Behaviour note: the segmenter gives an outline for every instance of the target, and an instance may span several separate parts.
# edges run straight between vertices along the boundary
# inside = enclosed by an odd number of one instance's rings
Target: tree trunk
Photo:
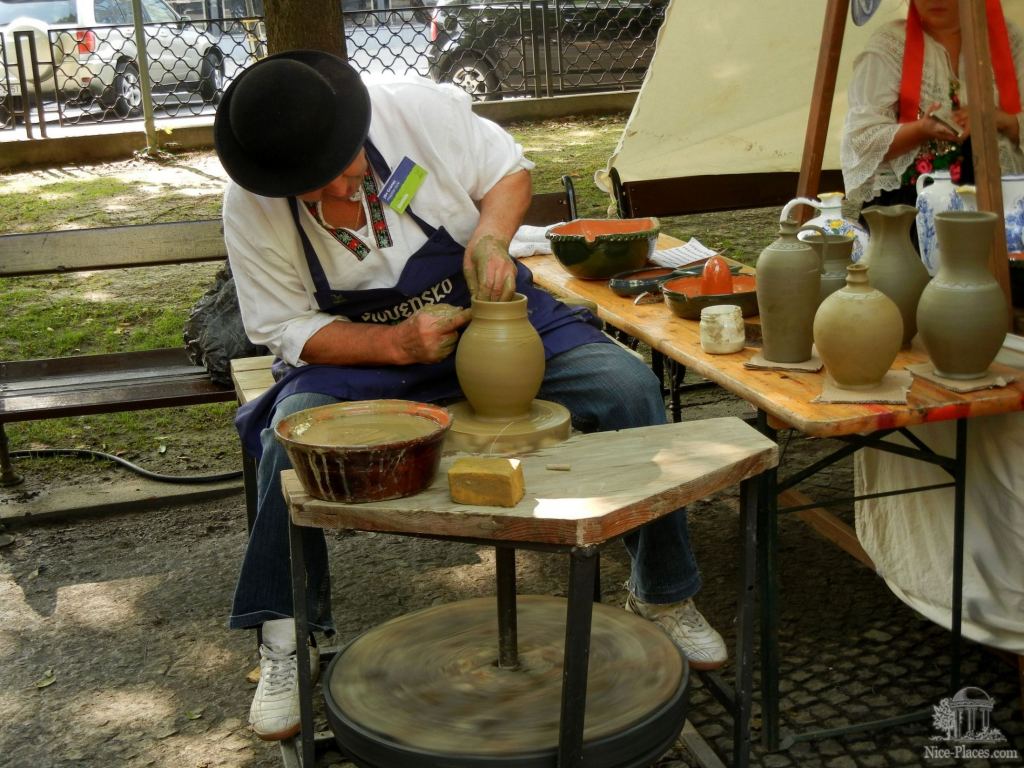
[[[296,49],[313,49],[327,51],[347,60],[341,0],[265,0],[265,19],[269,54]]]

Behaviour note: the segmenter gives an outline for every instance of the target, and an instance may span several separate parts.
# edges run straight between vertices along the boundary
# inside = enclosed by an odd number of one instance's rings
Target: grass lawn
[[[0,312],[5,319],[0,336],[0,361],[140,349],[182,344],[182,327],[192,306],[212,282],[217,265],[160,267],[0,280]],[[10,233],[209,218],[219,217],[223,174],[211,173],[212,153],[195,153],[164,163],[143,160],[0,175],[0,233]],[[12,424],[7,428],[12,450],[47,447],[87,447],[117,454],[157,472],[180,474],[227,471],[238,468],[237,441],[231,422],[234,406],[215,405]],[[564,174],[573,178],[581,217],[608,217],[610,199],[593,184],[593,172],[604,167],[625,126],[625,115],[515,123],[507,127],[538,166],[534,173],[534,191],[556,191]],[[721,214],[688,216],[662,220],[664,232],[686,239],[692,236],[751,264],[760,250],[773,239],[777,208]],[[22,467],[28,476],[51,479],[82,474],[81,459],[36,459]]]

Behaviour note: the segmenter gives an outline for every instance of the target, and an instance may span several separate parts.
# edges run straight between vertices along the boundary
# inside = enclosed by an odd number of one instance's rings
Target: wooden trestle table
[[[845,445],[826,457],[781,479],[776,470],[769,471],[759,489],[761,517],[755,543],[748,539],[746,547],[756,547],[760,582],[760,598],[763,744],[769,749],[780,749],[795,741],[821,738],[929,719],[930,709],[866,723],[781,737],[779,717],[779,681],[777,555],[777,520],[780,513],[795,512],[813,516],[815,527],[832,532],[846,550],[867,560],[850,529],[822,507],[850,503],[854,496],[819,504],[795,490],[795,486],[831,464],[866,446],[938,465],[952,477],[949,483],[873,495],[877,496],[954,487],[954,545],[950,695],[959,689],[967,422],[974,417],[1024,410],[1024,376],[1005,387],[959,394],[915,376],[906,404],[829,404],[812,402],[821,392],[824,373],[748,369],[743,366],[759,349],[751,344],[733,355],[704,354],[699,342],[699,321],[677,318],[664,302],[639,304],[611,292],[605,280],[582,280],[571,277],[552,256],[533,256],[521,260],[533,272],[535,283],[555,295],[596,304],[599,317],[611,326],[625,332],[678,363],[744,399],[757,410],[756,427],[775,440],[779,429],[793,428],[809,436],[841,440]],[[947,420],[956,420],[956,450],[953,456],[939,456],[905,427]],[[922,348],[902,349],[892,368],[899,369],[929,360]],[[897,432],[913,443],[913,448],[884,439]],[[991,370],[1019,376],[1019,371],[994,363]],[[680,243],[663,237],[659,248]],[[759,330],[756,317],[751,325]]]
[[[596,616],[597,551],[602,545],[678,508],[728,487],[740,485],[740,523],[751,538],[759,516],[754,506],[761,477],[778,463],[777,445],[736,417],[572,436],[567,442],[522,455],[527,495],[512,508],[455,504],[450,498],[446,471],[457,456],[446,456],[431,487],[413,496],[387,501],[347,504],[318,500],[305,493],[292,469],[281,473],[290,522],[292,585],[294,596],[300,690],[302,765],[313,766],[311,686],[307,647],[308,625],[304,599],[306,575],[300,531],[301,527],[340,528],[476,542],[496,547],[497,609],[494,655],[502,668],[516,669],[515,548],[569,553],[570,562],[557,751],[548,758],[522,760],[509,755],[501,765],[554,764],[562,768],[609,764],[608,747],[584,741],[584,709],[588,677],[600,672],[601,655],[590,656],[591,619]],[[748,744],[753,639],[754,561],[739,567],[741,601],[736,654],[747,677],[739,677],[738,707],[747,716],[735,719],[737,743]],[[490,765],[488,760],[449,755],[411,759],[406,738],[398,744],[387,736],[356,738],[344,743],[362,765]],[[614,766],[645,766],[660,747],[667,749],[677,737],[681,719],[670,732],[656,731],[658,742],[652,747],[650,729],[624,747],[648,751],[612,759]],[[475,729],[464,729],[461,751],[472,748]],[[413,632],[408,656],[415,659],[417,637]],[[502,716],[495,699],[493,716]],[[467,685],[465,675],[454,683]]]

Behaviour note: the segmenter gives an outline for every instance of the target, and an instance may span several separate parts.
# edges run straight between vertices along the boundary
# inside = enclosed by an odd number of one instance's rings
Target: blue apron
[[[427,242],[409,258],[395,287],[358,290],[332,290],[314,249],[300,222],[296,198],[287,198],[301,241],[307,265],[314,285],[317,304],[323,312],[343,316],[354,322],[396,323],[410,316],[423,304],[446,303],[462,307],[470,307],[470,295],[462,270],[465,247],[454,240],[443,227],[433,228],[407,207],[406,211],[427,237]],[[269,426],[273,410],[280,401],[293,394],[315,392],[346,401],[388,398],[433,402],[462,398],[452,355],[437,363],[367,367],[324,365],[290,366],[278,360],[274,365],[276,383],[261,396],[239,408],[235,422],[247,452],[256,458],[261,454],[260,432]],[[532,273],[517,261],[516,291],[527,296],[529,318],[543,341],[546,359],[584,344],[610,341],[597,327],[595,317],[584,309],[571,309],[533,285]],[[389,166],[369,140],[365,146],[372,168],[382,180],[390,176]]]

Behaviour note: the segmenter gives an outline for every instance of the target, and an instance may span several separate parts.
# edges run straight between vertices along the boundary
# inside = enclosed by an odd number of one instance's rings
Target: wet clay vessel
[[[546,233],[557,261],[574,277],[585,279],[607,279],[621,272],[643,267],[652,253],[660,227],[658,219],[651,217],[630,219],[578,219],[552,228]]]
[[[847,281],[844,287],[828,296],[821,304],[814,318],[813,333],[815,346],[829,374],[838,386],[845,389],[868,389],[879,384],[898,354],[903,336],[902,319],[898,308],[892,300],[870,285],[868,267],[860,263],[847,267]]]
[[[300,411],[285,418],[275,428],[276,437],[284,446],[303,488],[313,497],[327,501],[348,502],[376,501],[405,497],[422,491],[432,482],[437,472],[446,435],[451,425],[451,416],[444,407],[401,400],[368,400],[333,404]]]
[[[481,419],[507,420],[529,414],[531,403],[540,388],[545,369],[545,353],[540,337],[529,321],[527,313],[527,298],[521,294],[516,294],[509,302],[472,300],[473,318],[459,341],[455,359],[456,371],[461,388],[477,417]]]
[[[702,291],[703,276],[690,276],[673,278],[661,284],[661,290],[665,302],[674,314],[685,319],[699,319],[701,311],[705,307],[719,305],[734,305],[740,307],[743,317],[758,315],[756,287],[756,278],[752,275],[739,274],[732,277],[733,293],[705,295]]]
[[[814,249],[796,236],[802,227],[793,220],[780,221],[778,238],[762,251],[757,262],[757,294],[763,341],[763,356],[768,362],[791,363],[803,362],[810,359],[813,340],[813,324],[820,297],[820,260]]]
[[[922,292],[930,279],[927,269],[914,248],[910,236],[910,229],[914,225],[918,209],[908,205],[872,206],[862,212],[869,226],[871,236],[862,261],[870,270],[871,285],[891,298],[899,308],[904,326],[902,345],[907,347],[917,332],[917,305]]]
[[[938,375],[955,379],[972,379],[984,376],[1002,345],[1008,328],[1008,312],[1003,291],[988,270],[988,255],[998,218],[993,212],[946,211],[935,215],[934,219],[938,241],[939,271],[922,292],[917,309],[917,318],[922,340]]]

